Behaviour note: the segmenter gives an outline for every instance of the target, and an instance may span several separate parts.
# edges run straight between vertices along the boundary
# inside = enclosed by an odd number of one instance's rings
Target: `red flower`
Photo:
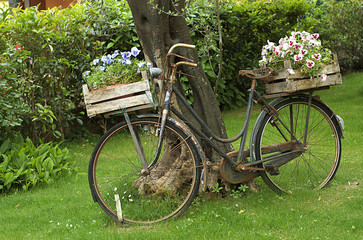
[[[19,46],[16,46],[16,50],[20,51],[23,50],[23,47]]]
[[[2,78],[2,74],[0,74],[0,78]]]

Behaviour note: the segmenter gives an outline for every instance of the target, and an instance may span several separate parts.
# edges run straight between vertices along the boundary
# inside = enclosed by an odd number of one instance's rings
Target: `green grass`
[[[203,195],[179,218],[159,224],[149,226],[127,225],[119,225],[112,221],[92,200],[88,185],[87,174],[88,161],[95,143],[95,141],[66,143],[81,170],[79,176],[65,177],[53,184],[37,187],[26,192],[21,191],[11,195],[0,195],[0,239],[350,239],[363,239],[363,199],[362,188],[363,170],[362,163],[363,149],[361,145],[363,141],[363,73],[354,73],[344,77],[342,86],[333,87],[329,90],[316,92],[345,122],[345,137],[342,141],[342,153],[341,164],[335,177],[327,187],[318,191],[301,192],[295,195],[277,195],[267,188],[261,180],[257,179],[263,191],[256,193],[248,192],[239,198],[228,197],[224,198],[213,195]],[[224,115],[229,134],[237,133],[242,124],[243,111],[225,111]],[[258,108],[253,113],[253,119],[258,116]]]

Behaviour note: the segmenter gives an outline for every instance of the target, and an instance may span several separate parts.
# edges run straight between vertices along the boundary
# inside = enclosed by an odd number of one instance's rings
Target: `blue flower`
[[[105,69],[105,67],[101,66],[98,68],[102,71],[106,70]]]
[[[91,71],[86,71],[83,73],[83,77],[87,78],[85,77],[89,76],[90,72]]]
[[[123,59],[125,60],[129,60],[131,57],[131,53],[129,52],[125,52],[121,53]]]
[[[119,50],[115,50],[115,52],[113,53],[111,57],[114,58],[118,56],[119,54]]]
[[[137,64],[139,68],[140,68],[144,67],[146,63],[145,62],[141,62]]]
[[[132,47],[131,50],[131,54],[136,57],[138,54],[139,56],[140,50],[136,47]]]
[[[97,65],[99,63],[100,59],[94,59],[93,61],[93,65]]]
[[[102,56],[101,61],[105,64],[106,64],[108,60],[107,56]]]

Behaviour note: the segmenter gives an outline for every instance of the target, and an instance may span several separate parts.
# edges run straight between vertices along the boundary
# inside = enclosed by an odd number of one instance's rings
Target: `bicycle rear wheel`
[[[108,131],[99,141],[92,154],[89,166],[89,183],[94,199],[109,216],[116,220],[135,223],[153,223],[163,221],[183,212],[191,204],[199,189],[201,169],[199,156],[196,152],[194,143],[190,135],[189,136],[171,121],[167,121],[166,125],[162,150],[157,162],[152,162],[154,158],[158,141],[159,123],[157,117],[132,119],[131,124],[142,146],[148,166],[147,172],[144,170],[128,126],[125,122],[118,124]],[[119,210],[116,209],[119,204]]]
[[[323,187],[334,177],[339,165],[341,154],[341,142],[339,134],[339,124],[331,111],[326,105],[319,101],[312,99],[309,118],[306,143],[306,150],[302,154],[278,168],[278,171],[273,174],[261,171],[261,176],[265,183],[273,190],[279,193],[284,192],[295,192],[304,189],[319,189]],[[302,144],[304,141],[306,118],[308,111],[308,99],[304,97],[288,98],[280,102],[274,107],[277,110],[279,119],[285,124]],[[257,133],[252,135],[256,137],[252,141],[255,146],[255,160],[268,159],[266,158],[277,153],[262,154],[261,147],[287,142],[293,140],[288,132],[282,125],[266,113],[256,126]],[[262,163],[260,167],[268,166],[268,162]]]

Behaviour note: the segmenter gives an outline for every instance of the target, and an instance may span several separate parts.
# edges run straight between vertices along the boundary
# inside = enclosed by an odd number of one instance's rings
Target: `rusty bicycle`
[[[174,50],[178,48],[195,48],[191,44],[176,44],[169,51],[167,58],[168,67],[167,87],[160,114],[145,114],[130,118],[128,113],[124,112],[124,120],[113,127],[102,136],[93,151],[89,165],[89,182],[93,198],[107,214],[117,221],[131,223],[153,223],[163,221],[180,214],[188,208],[208,178],[205,168],[209,166],[197,138],[202,139],[212,147],[222,158],[219,168],[221,175],[225,181],[236,184],[260,176],[271,189],[277,192],[295,192],[302,188],[321,189],[332,179],[338,168],[341,155],[341,139],[343,135],[341,120],[328,106],[311,92],[279,97],[268,103],[256,90],[256,82],[270,75],[271,69],[257,72],[249,71],[241,73],[249,76],[252,80],[245,119],[242,129],[235,137],[223,139],[215,135],[200,118],[178,90],[173,87],[176,77],[177,68],[181,66],[198,66],[190,59],[185,58],[175,63],[171,62],[171,56],[176,56]],[[192,114],[203,130],[195,126],[170,104],[172,93],[181,101]],[[254,101],[261,106],[262,110],[254,125],[250,140],[250,149],[245,149],[247,131]],[[226,153],[222,152],[213,141],[229,143],[241,139],[240,147],[236,152]],[[157,77],[162,73],[154,69],[151,73],[152,77]],[[175,120],[169,116],[170,111],[181,120]]]

